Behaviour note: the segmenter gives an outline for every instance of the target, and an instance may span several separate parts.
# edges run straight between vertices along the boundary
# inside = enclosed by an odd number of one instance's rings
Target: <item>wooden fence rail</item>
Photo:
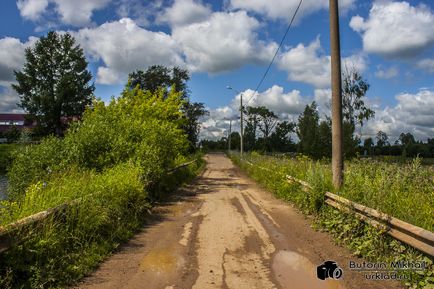
[[[47,218],[51,217],[55,217],[62,214],[70,207],[80,202],[81,199],[77,199],[32,215],[19,220],[13,223],[9,224],[5,226],[0,226],[0,253],[5,251],[16,245],[21,243],[25,240],[27,235],[31,234],[33,232],[37,231],[39,225],[41,225]],[[167,173],[171,174],[180,169],[192,164],[198,160],[193,160],[168,170]]]
[[[339,210],[354,213],[357,217],[373,226],[386,231],[386,233],[394,238],[415,248],[433,258],[434,258],[434,233],[430,231],[403,221],[391,216],[360,204],[354,202],[330,192],[325,192],[325,203]],[[314,188],[308,183],[286,174],[286,180],[291,183],[296,182],[303,186],[305,191],[311,190]],[[242,160],[252,167],[256,165],[246,160]],[[271,171],[270,169],[258,166],[257,167],[264,170]]]

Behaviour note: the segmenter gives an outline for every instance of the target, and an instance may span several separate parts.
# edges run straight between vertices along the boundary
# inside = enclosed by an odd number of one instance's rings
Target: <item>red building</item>
[[[20,130],[27,128],[31,129],[35,127],[37,123],[33,121],[26,118],[26,114],[12,113],[0,113],[0,132],[2,133],[7,131],[14,127],[18,128]]]

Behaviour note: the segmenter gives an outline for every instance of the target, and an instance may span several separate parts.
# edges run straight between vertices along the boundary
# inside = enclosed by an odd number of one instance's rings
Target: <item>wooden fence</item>
[[[60,205],[54,208],[51,208],[24,218],[8,225],[4,227],[0,226],[0,253],[5,251],[18,244],[22,243],[32,232],[36,232],[43,223],[47,218],[54,218],[65,213],[67,209],[76,204],[80,202],[80,198]],[[180,169],[197,162],[197,160],[193,160],[168,170],[166,174],[171,174]]]
[[[325,192],[325,203],[341,211],[350,212],[354,213],[358,218],[373,226],[386,231],[386,233],[394,238],[415,248],[433,258],[434,256],[434,233],[425,229],[419,227],[403,221],[386,214],[360,204],[354,202],[330,192]],[[306,182],[289,175],[286,175],[286,181],[291,183],[295,182],[300,184],[306,192],[313,189],[311,185]],[[241,160],[249,165],[272,172],[270,169],[258,166],[246,160]]]

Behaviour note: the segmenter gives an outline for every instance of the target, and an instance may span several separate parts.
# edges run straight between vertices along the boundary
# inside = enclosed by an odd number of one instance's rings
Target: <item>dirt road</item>
[[[206,156],[207,168],[195,183],[185,188],[172,201],[157,208],[147,226],[119,251],[102,264],[98,270],[79,284],[78,288],[126,288],[167,289],[184,288],[205,289],[209,288],[264,289],[278,288],[293,289],[349,289],[402,288],[399,283],[392,281],[377,281],[367,280],[362,272],[351,271],[348,267],[349,261],[363,262],[342,248],[335,246],[328,235],[311,229],[309,220],[288,204],[276,199],[269,193],[263,190],[234,167],[230,160],[221,154],[211,154]],[[327,260],[333,260],[343,269],[343,277],[338,280],[327,279],[324,281],[317,278],[316,267]]]

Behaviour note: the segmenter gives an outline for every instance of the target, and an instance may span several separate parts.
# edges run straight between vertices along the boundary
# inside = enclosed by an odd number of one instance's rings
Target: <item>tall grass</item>
[[[433,209],[434,205],[434,166],[421,166],[421,159],[416,159],[411,163],[404,164],[355,159],[346,162],[344,172],[345,178],[344,185],[337,194],[356,202],[378,210],[410,223],[424,228],[433,231],[434,221]],[[326,161],[313,161],[306,157],[298,157],[294,159],[282,157],[275,157],[263,156],[253,153],[245,155],[245,159],[260,167],[266,168],[273,172],[273,176],[262,170],[251,168],[253,175],[268,186],[280,186],[286,175],[290,175],[310,183],[314,188],[314,192],[335,191],[332,184],[331,165]],[[294,192],[285,197],[292,199],[302,207],[308,206],[307,200],[314,198],[313,202],[319,202],[322,195],[310,196],[304,192]],[[248,169],[250,167],[237,160],[239,164]],[[284,187],[298,186],[298,184],[290,185]]]
[[[411,289],[420,288],[434,288],[434,272],[432,260],[415,249],[392,238],[382,231],[363,222],[350,213],[341,212],[331,207],[324,205],[324,191],[333,191],[331,169],[328,161],[313,161],[306,157],[301,156],[294,159],[283,157],[262,156],[256,153],[244,154],[245,162],[236,154],[230,155],[231,159],[253,178],[263,185],[277,196],[296,205],[301,210],[314,216],[314,227],[331,233],[337,242],[346,245],[355,255],[363,257],[369,261],[376,262],[405,261],[424,261],[427,265],[427,269],[423,271],[408,271],[404,272],[407,278],[403,283]],[[434,220],[433,210],[434,206],[433,167],[421,166],[420,159],[415,159],[411,164],[404,164],[380,162],[371,162],[364,160],[354,160],[345,163],[345,186],[337,194],[354,201],[379,210],[416,225],[432,231]],[[308,182],[313,186],[313,190],[305,191],[299,183],[288,183],[285,179],[286,174]]]

